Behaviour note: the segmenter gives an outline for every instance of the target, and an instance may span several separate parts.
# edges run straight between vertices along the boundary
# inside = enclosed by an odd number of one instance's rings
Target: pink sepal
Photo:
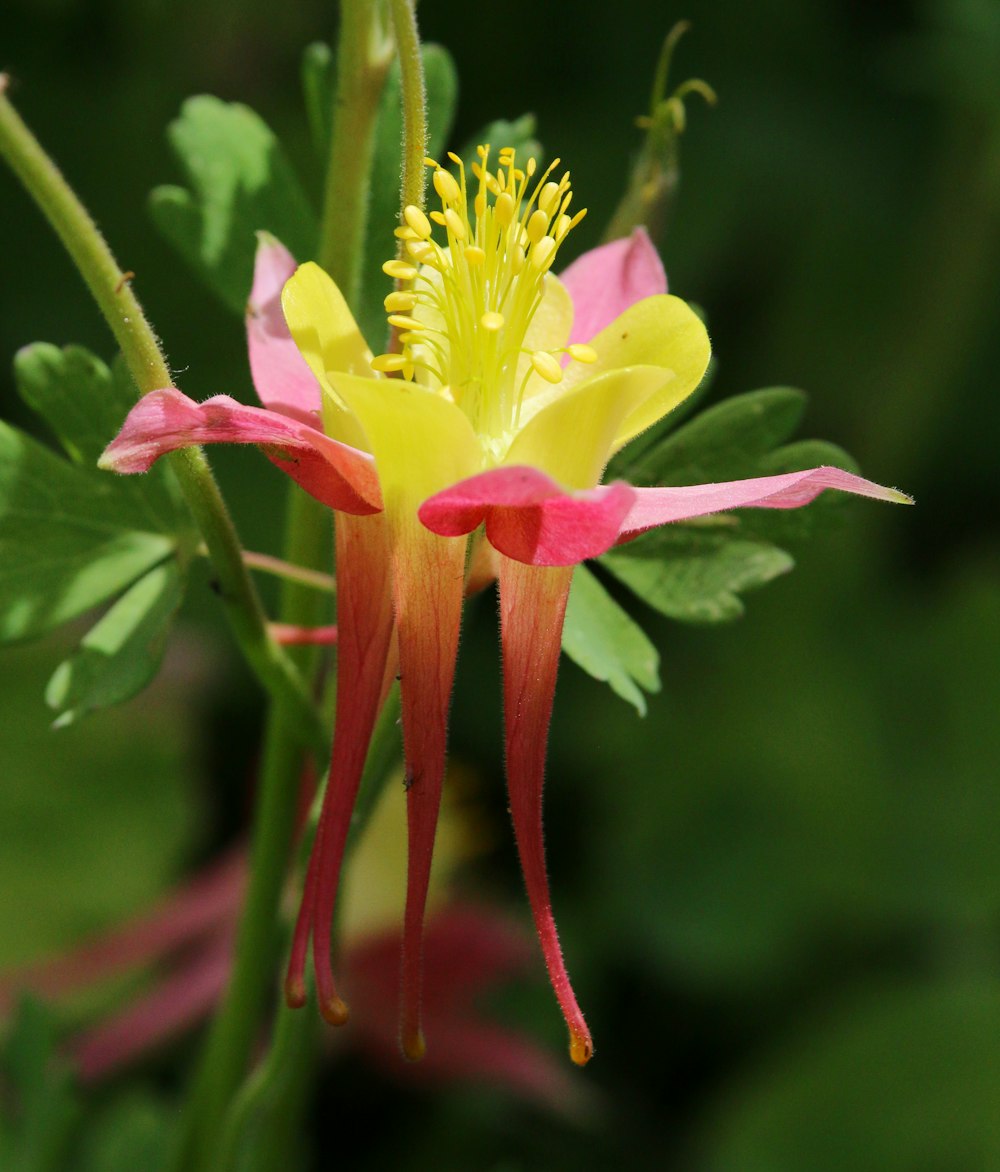
[[[636,496],[636,490],[622,482],[575,492],[566,492],[552,478],[529,466],[508,466],[481,473],[432,496],[422,504],[417,514],[425,527],[442,536],[457,536],[468,533],[484,523],[489,541],[501,553],[523,563],[541,566],[572,565],[603,553],[615,543]]]
[[[631,305],[648,297],[667,292],[667,280],[660,258],[645,229],[638,226],[629,237],[613,241],[584,253],[560,275],[560,279],[571,295],[574,305],[574,319],[569,343],[587,343]]]
[[[259,445],[271,461],[322,503],[335,510],[361,515],[379,512],[383,506],[372,456],[332,439],[313,426],[270,410],[243,405],[229,396],[219,395],[198,404],[173,388],[150,392],[130,411],[118,435],[107,448],[99,461],[100,467],[122,473],[143,473],[162,455],[187,446],[211,443],[239,443]]]
[[[744,480],[690,486],[634,489],[635,499],[620,527],[621,538],[626,539],[659,525],[744,507],[795,508],[808,504],[826,489],[834,489],[885,501],[909,503],[910,499],[898,491],[886,488],[836,467],[823,466],[802,471]]]
[[[282,310],[280,297],[283,286],[295,271],[297,262],[288,250],[272,236],[261,231],[258,237],[253,284],[247,307],[246,325],[250,368],[255,390],[264,406],[318,427],[318,414],[321,408],[321,395],[316,380],[291,337]]]

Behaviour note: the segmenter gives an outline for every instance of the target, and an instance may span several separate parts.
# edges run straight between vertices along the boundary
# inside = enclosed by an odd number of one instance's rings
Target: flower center
[[[556,159],[536,180],[537,162],[529,157],[523,169],[516,164],[514,147],[501,149],[495,171],[489,170],[490,146],[479,146],[472,172],[476,185],[470,221],[469,193],[464,165],[456,154],[448,154],[457,167],[457,177],[432,159],[426,160],[441,207],[428,215],[412,204],[404,209],[402,225],[396,229],[408,259],[386,261],[382,269],[399,284],[384,300],[389,324],[396,330],[401,351],[377,356],[371,363],[376,371],[400,373],[405,380],[417,380],[453,400],[466,413],[488,452],[500,456],[518,427],[521,403],[533,372],[551,384],[563,378],[562,353],[578,361],[591,362],[597,357],[591,347],[575,345],[550,351],[531,347],[530,325],[543,300],[547,275],[568,232],[585,216],[586,208],[571,216],[568,209],[572,199],[569,171],[556,180],[551,177],[560,160]],[[445,245],[434,238],[435,227],[444,231]]]

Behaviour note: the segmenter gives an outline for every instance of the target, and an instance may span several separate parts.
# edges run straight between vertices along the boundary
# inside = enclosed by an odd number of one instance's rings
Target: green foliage
[[[154,568],[124,593],[83,638],[77,651],[57,668],[46,689],[45,700],[58,714],[55,727],[63,727],[95,709],[114,705],[134,696],[150,682],[158,670],[171,624],[183,597],[184,577],[176,561],[170,560]]]
[[[4,1109],[0,1111],[0,1164],[6,1172],[63,1172],[80,1112],[68,1070],[55,1054],[56,1032],[50,1016],[42,1006],[26,999],[21,1005],[0,1055],[0,1068],[6,1093],[3,1098]]]
[[[130,588],[84,638],[79,651],[57,669],[46,696],[59,715],[57,723],[68,723],[93,708],[128,699],[148,683],[159,664],[169,625],[183,594],[184,573],[176,556],[184,540],[185,518],[167,468],[159,464],[142,478],[115,478],[96,470],[96,459],[117,430],[136,393],[121,361],[112,369],[81,347],[60,348],[39,342],[18,352],[14,372],[21,397],[45,419],[70,458],[71,463],[17,430],[0,423],[0,637],[6,640],[36,637]]]
[[[529,157],[534,157],[539,164],[543,163],[544,149],[536,137],[537,125],[535,116],[529,112],[514,120],[499,119],[486,124],[459,152],[467,171],[471,172],[472,165],[478,161],[477,149],[478,145],[490,145],[492,158],[495,162],[499,149],[513,146],[522,165]]]
[[[646,701],[642,691],[657,693],[660,689],[658,652],[641,629],[611,597],[593,574],[583,565],[575,570],[567,608],[562,639],[562,650],[587,673],[610,686],[616,694],[634,706],[641,716],[646,714]]]
[[[672,527],[655,542],[643,547],[655,551],[646,557],[623,553],[605,555],[600,562],[646,603],[670,618],[691,622],[721,622],[739,617],[745,610],[739,594],[770,581],[793,568],[793,559],[785,551],[763,543],[732,540],[722,528],[699,530],[692,525],[683,532],[674,532]]]
[[[744,610],[739,595],[770,581],[794,567],[793,557],[775,543],[801,540],[837,505],[836,494],[827,494],[804,510],[742,510],[733,514],[667,525],[623,545],[600,559],[606,568],[651,606],[673,619],[695,622],[720,622],[738,617]],[[825,464],[853,468],[850,458],[837,447],[816,440],[784,444],[799,423],[807,400],[802,392],[789,388],[771,388],[731,398],[702,412],[660,442],[645,448],[632,462],[624,452],[610,472],[638,485],[683,485],[765,476]]]
[[[301,79],[305,109],[315,151],[320,159],[328,159],[331,133],[336,61],[332,48],[324,42],[314,42],[305,48],[301,65]]]
[[[392,286],[380,267],[395,254],[396,240],[393,233],[400,220],[400,144],[403,136],[399,63],[394,62],[389,71],[380,105],[373,162],[369,214],[364,252],[364,271],[359,322],[362,332],[375,352],[382,348],[387,330],[383,301]],[[431,44],[422,47],[425,76],[428,130],[428,155],[438,158],[445,146],[453,121],[458,92],[457,72],[451,57],[443,47]]]
[[[316,247],[317,225],[313,208],[274,134],[252,109],[205,95],[186,100],[179,116],[170,126],[167,135],[191,188],[161,185],[151,193],[150,206],[154,223],[231,309],[242,315],[251,288],[257,231],[271,231],[296,257],[312,257]]]

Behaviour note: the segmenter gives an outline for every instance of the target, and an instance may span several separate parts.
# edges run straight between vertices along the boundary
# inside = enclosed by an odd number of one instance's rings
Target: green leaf
[[[804,509],[751,509],[664,526],[619,547],[601,559],[604,566],[647,603],[671,618],[695,623],[733,620],[744,612],[740,594],[764,584],[794,567],[793,558],[778,545],[800,541],[846,504],[841,493],[827,493]],[[609,476],[620,476],[639,486],[674,486],[760,477],[827,464],[856,470],[851,458],[835,445],[813,440],[784,444],[800,422],[807,400],[802,392],[791,388],[777,387],[737,396],[703,411],[671,434],[645,446],[634,459],[623,452],[609,470]]]
[[[183,597],[184,577],[176,561],[172,559],[154,568],[131,587],[89,631],[74,654],[57,668],[46,689],[46,701],[58,714],[54,727],[64,727],[97,708],[110,706],[127,700],[144,688],[155,675],[161,661],[170,625]]]
[[[668,617],[689,622],[718,622],[738,618],[745,611],[738,594],[764,584],[794,568],[794,559],[782,549],[764,543],[737,540],[709,531],[702,533],[691,527],[666,527],[655,533],[654,542],[646,547],[652,556],[606,554],[600,562],[648,604]]]
[[[393,234],[400,221],[401,160],[400,149],[402,134],[401,86],[398,62],[394,62],[388,74],[380,105],[371,178],[371,196],[364,254],[364,270],[359,325],[376,354],[384,343],[387,331],[383,301],[393,284],[382,271],[382,264],[395,255],[396,240]],[[428,129],[428,155],[439,158],[452,127],[458,90],[457,72],[449,53],[441,46],[429,44],[422,47],[426,89]]]
[[[151,193],[151,214],[156,225],[230,308],[242,315],[251,285],[258,230],[269,230],[298,257],[310,257],[315,251],[317,232],[316,216],[276,137],[259,116],[245,106],[204,95],[185,101],[180,117],[168,127],[169,140],[192,190],[176,186],[160,186]]]
[[[139,396],[122,357],[118,356],[111,368],[83,347],[71,346],[60,348],[48,343],[35,343],[20,349],[14,360],[14,373],[19,394],[47,423],[72,461],[92,470],[105,447],[117,433],[125,417]],[[166,462],[158,462],[146,475],[119,480],[120,491],[147,508],[151,525],[166,532],[179,531],[188,526],[187,514],[180,503],[176,484]]]
[[[36,636],[101,603],[170,555],[177,545],[176,537],[156,529],[145,501],[112,476],[71,465],[34,440],[6,424],[0,423],[0,641]]]
[[[660,689],[658,652],[641,629],[609,595],[593,574],[582,565],[575,570],[566,613],[562,641],[562,650],[586,672],[596,679],[608,683],[616,694],[634,706],[641,716],[646,714],[646,703],[643,691],[654,693]]]
[[[81,1139],[79,1163],[74,1166],[73,1172],[156,1172],[165,1166],[176,1121],[176,1106],[156,1098],[147,1091],[129,1087],[117,1098],[103,1107],[96,1119],[89,1122],[86,1133]]]
[[[73,1090],[69,1072],[56,1056],[56,1032],[49,1014],[38,1002],[27,999],[22,1002],[0,1057],[0,1066],[11,1097],[0,1116],[0,1164],[6,1172],[63,1172],[80,1112]]]
[[[673,486],[736,479],[760,474],[759,462],[792,434],[798,425],[806,406],[806,394],[793,388],[777,387],[732,397],[702,412],[634,462],[626,460],[616,466],[616,473],[638,485]]]

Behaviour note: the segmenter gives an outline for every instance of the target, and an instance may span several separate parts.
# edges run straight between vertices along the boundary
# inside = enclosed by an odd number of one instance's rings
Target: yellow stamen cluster
[[[517,426],[521,400],[532,371],[554,385],[563,379],[562,353],[579,362],[594,362],[597,356],[589,346],[575,344],[557,351],[527,349],[526,338],[531,320],[541,304],[547,275],[567,234],[585,216],[585,209],[571,216],[568,210],[572,197],[569,172],[553,180],[558,158],[536,179],[537,165],[534,157],[518,168],[513,147],[500,150],[496,170],[490,170],[490,146],[479,146],[469,181],[460,157],[449,153],[458,177],[430,158],[426,160],[440,207],[427,214],[415,206],[407,206],[395,235],[403,242],[403,256],[386,262],[382,271],[397,280],[399,287],[385,298],[385,309],[399,342],[400,352],[380,355],[371,361],[374,370],[415,378],[448,396],[462,407],[481,436],[500,440]],[[445,245],[434,238],[435,229],[443,229]],[[469,198],[473,179],[475,184],[470,221]]]

